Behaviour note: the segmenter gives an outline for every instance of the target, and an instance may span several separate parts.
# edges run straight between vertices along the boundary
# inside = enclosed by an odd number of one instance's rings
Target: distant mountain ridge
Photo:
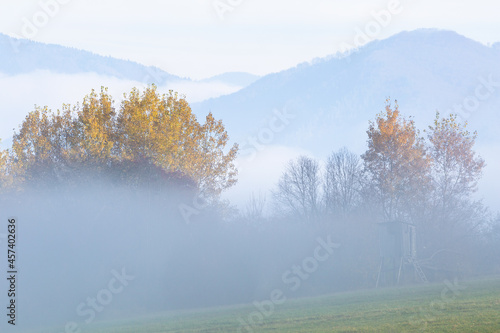
[[[242,86],[244,87],[249,85],[261,78],[260,76],[248,73],[242,72],[228,72],[224,73],[205,79],[199,81],[202,82],[222,82],[236,86]]]
[[[0,72],[9,75],[25,74],[38,70],[47,70],[55,73],[74,74],[92,72],[101,75],[111,76],[120,79],[124,79],[147,83],[163,84],[168,81],[179,80],[186,80],[166,72],[156,67],[142,65],[136,62],[98,55],[87,51],[51,44],[46,44],[24,39],[17,39],[0,33]]]
[[[174,82],[186,82],[215,83],[238,87],[246,87],[261,77],[259,76],[243,72],[230,72],[219,74],[215,76],[201,80],[192,80],[188,78],[173,75],[155,66],[146,66],[133,61],[114,58],[109,56],[103,56],[84,50],[52,44],[47,44],[24,39],[17,39],[0,33],[0,74],[13,75],[27,74],[37,71],[45,70],[57,74],[69,74],[94,73],[100,75],[112,77],[122,80],[129,80],[147,84],[153,83],[159,86]]]
[[[366,128],[370,119],[383,109],[385,98],[397,99],[403,114],[415,116],[419,127],[424,128],[433,120],[436,109],[444,113],[474,96],[476,87],[489,78],[500,82],[500,56],[497,46],[486,46],[449,30],[422,29],[417,31],[402,32],[387,39],[373,41],[348,55],[335,55],[309,63],[304,63],[290,69],[262,77],[251,85],[235,93],[193,104],[193,109],[200,115],[210,111],[223,120],[232,131],[234,141],[243,142],[264,127],[273,116],[273,110],[288,110],[296,116],[287,128],[273,137],[273,144],[285,144],[299,147],[318,153],[326,153],[333,146],[357,142],[359,147],[364,146]],[[483,128],[482,135],[489,135],[494,131],[491,122],[480,121],[492,116],[493,109],[498,108],[500,87],[497,92],[481,102],[477,110],[470,112],[463,110],[464,117],[476,126]],[[330,144],[325,145],[326,138]]]

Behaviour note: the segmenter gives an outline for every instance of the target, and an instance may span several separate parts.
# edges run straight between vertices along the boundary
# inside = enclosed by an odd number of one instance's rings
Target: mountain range
[[[335,147],[354,144],[354,149],[363,149],[369,120],[373,120],[377,113],[383,110],[386,99],[397,100],[403,116],[413,116],[419,128],[423,129],[430,125],[438,110],[441,114],[456,113],[480,133],[479,140],[484,142],[498,139],[495,123],[487,120],[498,114],[500,102],[500,43],[489,46],[478,43],[454,32],[429,29],[408,32],[402,32],[387,39],[374,41],[350,53],[335,55],[309,63],[300,64],[288,70],[268,75],[235,93],[193,104],[193,109],[200,115],[210,111],[217,117],[223,119],[237,142],[247,142],[249,136],[257,136],[262,129],[266,127],[276,111],[291,113],[295,116],[284,132],[274,134],[273,144],[286,144],[300,147],[318,154],[325,154]],[[476,96],[476,87],[485,85],[484,92],[487,97]]]
[[[41,43],[25,39],[18,39],[0,33],[0,72],[9,75],[15,75],[28,73],[36,71],[45,70],[55,73],[71,74],[75,74],[92,72],[101,75],[111,76],[117,78],[149,83],[162,84],[168,81],[177,80],[181,80],[181,78],[170,74],[156,67],[150,66],[145,66],[129,60],[118,59],[107,56],[102,56],[86,51],[57,45]]]

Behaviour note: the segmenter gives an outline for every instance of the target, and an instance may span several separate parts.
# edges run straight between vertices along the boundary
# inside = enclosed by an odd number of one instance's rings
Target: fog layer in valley
[[[327,252],[337,248],[321,250],[321,254],[325,259],[307,282],[296,273],[288,272],[286,284],[282,275],[308,257],[313,257],[320,236],[324,243],[339,242],[339,237],[298,224],[280,223],[265,226],[238,224],[218,220],[194,193],[181,197],[178,190],[171,193],[153,193],[146,188],[133,190],[110,186],[99,182],[68,188],[39,188],[2,200],[1,214],[2,223],[12,214],[17,218],[18,230],[19,313],[18,324],[19,328],[50,326],[60,326],[62,331],[67,322],[75,322],[82,326],[94,321],[115,318],[128,318],[154,312],[240,303],[249,303],[255,300],[268,298],[271,291],[277,288],[288,291],[289,296],[311,295],[351,285],[349,280],[340,281],[332,271],[337,257]],[[7,246],[2,239],[2,247]]]

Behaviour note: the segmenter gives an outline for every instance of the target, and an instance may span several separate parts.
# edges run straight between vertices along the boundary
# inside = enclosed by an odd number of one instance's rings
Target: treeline
[[[400,221],[416,225],[419,256],[422,260],[429,259],[429,266],[436,270],[474,274],[497,271],[499,267],[496,261],[485,260],[485,253],[498,253],[498,245],[490,240],[499,236],[491,227],[500,222],[491,217],[486,207],[473,197],[486,162],[473,150],[477,133],[469,133],[466,123],[460,124],[455,114],[443,118],[437,113],[433,124],[425,130],[422,136],[412,119],[406,119],[400,113],[397,102],[393,106],[388,99],[385,111],[377,115],[375,121],[371,122],[367,131],[367,151],[359,156],[345,148],[331,154],[323,164],[313,158],[302,156],[289,162],[273,192],[272,205],[274,213],[273,219],[283,219],[307,224],[335,235],[349,247],[351,255],[346,262],[357,260],[362,264],[354,266],[372,278],[378,262],[378,236],[377,223],[383,222]],[[267,220],[262,213],[265,200],[253,198],[249,204],[246,212],[247,220]]]
[[[65,105],[56,111],[38,107],[28,114],[13,138],[12,148],[0,153],[0,186],[3,191],[20,191],[30,188],[46,189],[59,184],[69,187],[76,201],[55,194],[58,208],[61,200],[69,207],[81,207],[84,195],[94,191],[78,191],[83,183],[123,184],[129,189],[112,193],[123,193],[123,199],[101,197],[91,210],[108,216],[110,222],[117,213],[134,207],[153,217],[150,223],[180,225],[189,233],[197,221],[207,222],[193,244],[197,244],[209,232],[227,235],[219,244],[207,243],[201,254],[214,246],[220,249],[216,258],[206,259],[216,262],[224,276],[214,275],[214,281],[246,281],[247,285],[234,285],[235,289],[251,291],[264,281],[281,278],[282,271],[297,258],[292,250],[310,246],[298,240],[328,235],[341,246],[323,271],[315,275],[314,292],[332,291],[374,286],[379,263],[378,222],[403,221],[417,225],[418,257],[423,260],[429,259],[426,273],[435,272],[437,279],[446,273],[454,277],[459,273],[472,274],[499,272],[500,217],[492,218],[481,202],[473,199],[486,162],[473,151],[477,133],[468,132],[466,124],[461,124],[453,114],[443,118],[437,113],[434,123],[420,134],[413,120],[404,118],[397,107],[388,101],[384,112],[378,114],[367,130],[367,151],[359,157],[345,148],[333,153],[323,164],[305,155],[289,162],[273,192],[271,217],[264,213],[265,199],[260,197],[252,199],[246,211],[239,215],[218,201],[221,192],[235,184],[237,172],[234,162],[238,145],[228,146],[229,137],[222,123],[209,114],[203,123],[198,122],[185,99],[172,92],[161,96],[154,85],[141,92],[136,89],[125,95],[117,110],[112,98],[103,87],[99,93],[93,91],[75,106]],[[176,200],[152,200],[150,196],[138,197],[134,188],[142,186],[148,189],[171,190]],[[250,260],[231,257],[230,253],[239,253]],[[203,267],[205,261],[198,258],[192,262]],[[257,257],[252,257],[258,247],[263,251]],[[180,189],[187,189],[187,195],[181,195]],[[270,267],[259,268],[263,262]],[[239,230],[232,235],[231,228]],[[297,242],[289,243],[294,236]]]
[[[129,94],[125,94],[118,109],[106,88],[101,88],[100,93],[93,91],[75,106],[67,104],[55,112],[45,107],[37,107],[28,114],[13,138],[12,150],[0,152],[0,185],[3,190],[18,189],[35,186],[53,186],[57,184],[83,183],[89,180],[103,179],[131,185],[157,184],[184,186],[196,191],[202,191],[206,197],[218,197],[223,190],[228,188],[236,182],[236,169],[233,163],[237,152],[237,145],[226,147],[229,139],[222,122],[209,114],[203,123],[198,122],[185,99],[172,92],[161,95],[155,85],[151,85],[142,92],[134,88]]]

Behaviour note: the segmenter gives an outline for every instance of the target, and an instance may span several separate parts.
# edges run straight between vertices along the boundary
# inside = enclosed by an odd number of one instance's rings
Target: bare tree
[[[252,193],[249,200],[245,208],[244,217],[247,220],[253,223],[257,223],[264,220],[264,210],[266,202],[266,196],[260,193],[257,197],[252,191]]]
[[[298,218],[307,222],[313,222],[318,218],[319,212],[320,169],[317,161],[305,156],[300,156],[296,161],[290,161],[285,171],[278,182],[278,188],[273,194],[279,209]]]
[[[344,216],[348,213],[359,203],[362,178],[362,169],[359,157],[344,147],[338,151],[331,154],[327,161],[325,179],[323,188],[325,209],[328,214],[332,214]]]

